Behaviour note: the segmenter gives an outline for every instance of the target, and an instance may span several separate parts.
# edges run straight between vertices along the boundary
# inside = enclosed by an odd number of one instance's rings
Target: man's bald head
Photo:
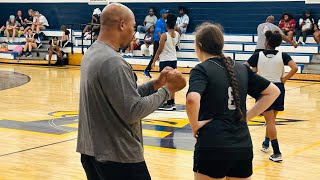
[[[121,4],[117,3],[114,3],[107,5],[103,10],[100,17],[100,21],[101,25],[98,40],[106,42],[116,48],[127,48],[130,43],[134,34],[135,30],[135,18],[133,12],[127,7]]]
[[[266,20],[266,22],[273,23],[274,23],[274,18],[275,20],[274,16],[270,15],[272,16],[268,16]]]
[[[134,20],[134,15],[132,11],[127,7],[119,3],[111,3],[104,8],[101,14],[101,19],[100,19],[102,28],[103,27],[110,28],[117,25],[119,22],[123,20],[126,21]]]

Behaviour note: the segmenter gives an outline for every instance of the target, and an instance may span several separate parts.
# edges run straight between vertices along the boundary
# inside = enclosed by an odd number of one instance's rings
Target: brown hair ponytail
[[[229,57],[225,57],[223,53],[221,53],[220,56],[222,60],[222,61],[226,68],[228,73],[229,81],[230,84],[232,89],[232,95],[234,99],[235,105],[237,112],[236,117],[242,120],[243,116],[243,113],[240,107],[241,106],[240,103],[239,88],[237,80],[234,72],[233,67],[232,59]]]

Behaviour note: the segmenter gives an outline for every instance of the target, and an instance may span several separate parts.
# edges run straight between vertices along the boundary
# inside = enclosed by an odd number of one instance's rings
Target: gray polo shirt
[[[99,162],[109,161],[125,163],[135,163],[144,161],[143,152],[143,143],[141,119],[152,113],[163,103],[169,98],[169,93],[164,87],[155,92],[153,86],[152,82],[137,86],[133,71],[130,65],[111,47],[101,42],[97,41],[88,49],[84,56],[81,65],[80,94],[79,119],[79,126],[77,148],[77,152],[95,157]]]
[[[256,49],[265,49],[265,45],[264,45],[266,37],[265,39],[265,33],[266,31],[270,31],[274,32],[275,31],[279,31],[282,36],[284,35],[280,28],[277,26],[271,23],[267,22],[260,24],[257,28],[258,38],[256,46],[255,50]]]

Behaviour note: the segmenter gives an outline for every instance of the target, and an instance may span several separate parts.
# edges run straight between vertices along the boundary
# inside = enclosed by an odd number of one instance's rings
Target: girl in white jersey
[[[265,45],[265,50],[257,53],[253,54],[245,64],[251,66],[253,70],[263,77],[272,82],[280,89],[281,93],[274,103],[263,113],[266,123],[266,136],[264,141],[262,144],[262,151],[267,152],[269,145],[270,139],[273,149],[273,153],[269,159],[276,162],[282,161],[282,156],[280,151],[278,142],[277,137],[277,133],[275,125],[275,121],[278,111],[284,111],[284,102],[285,92],[284,83],[289,79],[297,72],[298,68],[296,64],[292,59],[287,53],[277,51],[275,48],[281,45],[282,39],[282,35],[277,31],[273,32],[268,30],[265,34],[266,38]],[[288,74],[284,75],[284,66],[286,65],[290,66],[291,70]]]
[[[26,57],[32,57],[32,53],[31,55],[32,49],[38,48],[37,47],[37,38],[38,38],[37,34],[33,33],[34,32],[30,29],[28,29],[27,33],[25,35],[26,39],[26,43],[24,47],[23,54],[25,54]]]
[[[166,24],[167,28],[167,32],[161,35],[159,47],[153,59],[152,68],[152,70],[155,66],[155,62],[159,59],[159,64],[160,72],[167,66],[171,67],[174,69],[178,68],[177,67],[177,60],[176,45],[178,44],[180,35],[179,34],[179,33],[174,30],[174,28],[176,24],[177,17],[173,14],[169,13],[171,14],[168,14]],[[170,96],[170,100],[169,100],[158,109],[162,110],[166,110],[169,111],[176,110],[174,98],[175,94],[173,92]]]

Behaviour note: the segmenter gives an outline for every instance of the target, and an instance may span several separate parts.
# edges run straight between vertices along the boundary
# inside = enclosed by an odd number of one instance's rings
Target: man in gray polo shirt
[[[145,163],[143,154],[142,131],[141,119],[152,113],[169,98],[169,92],[174,92],[176,88],[174,84],[170,84],[166,82],[166,76],[169,71],[169,68],[162,72],[158,78],[143,85],[137,86],[135,76],[130,66],[118,53],[119,48],[124,48],[128,46],[134,34],[134,30],[135,24],[134,15],[130,9],[123,5],[116,3],[112,3],[105,7],[101,15],[101,28],[99,36],[97,40],[88,50],[84,56],[81,65],[80,96],[79,119],[79,127],[77,147],[77,152],[81,153],[81,161],[86,173],[88,179],[132,180],[147,180],[151,179]]]
[[[274,32],[275,31],[279,31],[279,32],[282,36],[283,40],[290,44],[292,44],[295,48],[298,46],[296,42],[295,41],[291,41],[291,39],[290,39],[285,35],[283,33],[279,27],[273,24],[274,22],[274,16],[268,16],[265,23],[259,24],[259,26],[257,28],[258,38],[255,50],[255,52],[259,52],[265,49],[265,33],[266,31],[270,31]]]

